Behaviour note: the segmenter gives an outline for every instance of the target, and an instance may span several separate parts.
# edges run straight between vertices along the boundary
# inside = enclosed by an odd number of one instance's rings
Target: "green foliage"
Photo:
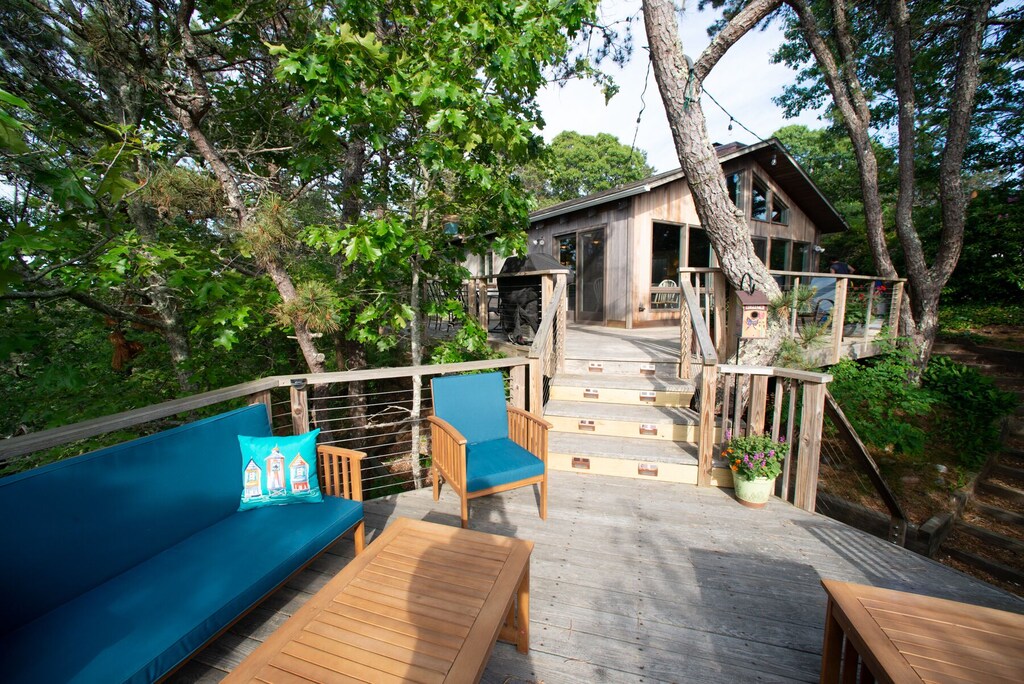
[[[478,360],[502,358],[502,354],[496,351],[488,344],[486,331],[477,323],[471,319],[467,319],[458,329],[453,339],[440,341],[433,349],[430,356],[430,364],[442,364],[455,363]]]
[[[934,402],[934,397],[911,381],[915,374],[914,355],[910,348],[900,347],[861,363],[846,358],[829,369],[834,378],[828,387],[863,441],[878,450],[919,456],[926,448],[927,434],[914,420],[927,415]]]
[[[655,172],[647,162],[646,152],[624,145],[615,137],[606,133],[600,133],[595,136],[581,134],[571,131],[563,131],[556,136],[537,159],[526,166],[523,171],[524,183],[537,196],[540,207],[598,192],[651,176]]]
[[[940,434],[956,451],[960,466],[977,471],[1000,446],[999,422],[1003,417],[1013,412],[1018,402],[1014,394],[999,389],[991,378],[986,377],[975,368],[964,365],[944,356],[933,356],[923,376],[924,387],[931,391],[944,406],[944,419],[938,422]]]
[[[966,302],[944,305],[939,312],[939,320],[940,328],[943,333],[953,333],[970,330],[993,325],[1002,325],[1019,326],[1024,319],[1024,305],[1011,303],[995,304],[987,302]]]
[[[749,482],[762,476],[774,480],[781,472],[782,464],[789,451],[789,443],[773,441],[767,433],[760,435],[738,436],[730,439],[722,453],[722,457],[729,462],[729,466],[735,475]]]

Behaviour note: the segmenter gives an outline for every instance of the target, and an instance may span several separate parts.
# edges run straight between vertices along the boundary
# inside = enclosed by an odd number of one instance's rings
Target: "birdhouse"
[[[768,307],[769,302],[764,292],[756,291],[750,292],[741,289],[737,291],[739,306],[738,337],[742,339],[755,339],[767,337]]]

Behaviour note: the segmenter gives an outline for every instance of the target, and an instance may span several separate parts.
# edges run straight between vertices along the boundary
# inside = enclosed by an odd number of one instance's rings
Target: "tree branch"
[[[728,22],[726,26],[715,36],[711,43],[703,52],[693,67],[694,77],[697,83],[701,84],[708,74],[730,47],[762,20],[774,11],[782,4],[782,0],[756,0],[746,6]]]

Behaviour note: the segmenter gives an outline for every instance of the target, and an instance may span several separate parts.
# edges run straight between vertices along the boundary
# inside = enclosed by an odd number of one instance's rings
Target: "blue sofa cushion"
[[[80,683],[153,682],[176,667],[191,654],[329,545],[363,517],[362,503],[328,496],[320,506],[274,506],[233,514],[0,639],[0,682],[76,682]],[[65,574],[74,575],[74,566],[62,568]]]
[[[498,439],[467,446],[467,492],[474,492],[534,477],[544,475],[544,463],[539,458],[509,439]]]
[[[257,404],[15,475],[0,480],[0,584],[0,635],[5,634],[99,585],[236,512],[239,504],[240,454],[237,435],[271,435],[265,404]]]
[[[239,510],[246,510],[263,506],[299,503],[314,503],[323,501],[316,472],[316,442],[320,429],[299,435],[282,437],[256,437],[239,435],[238,439],[242,457],[243,486]]]
[[[503,377],[500,371],[480,374],[433,377],[431,384],[434,414],[451,424],[464,436],[470,445],[508,437],[508,422],[506,400]]]

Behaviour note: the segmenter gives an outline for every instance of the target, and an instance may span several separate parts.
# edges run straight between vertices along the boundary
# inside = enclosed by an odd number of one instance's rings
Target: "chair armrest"
[[[456,428],[446,421],[436,416],[427,416],[431,429],[431,452],[433,463],[457,490],[462,491],[466,481],[466,448],[467,440]]]
[[[356,501],[363,501],[363,497],[361,477],[361,461],[365,457],[365,453],[330,445],[318,445],[317,450],[320,462],[321,482],[325,494],[332,496],[339,496]]]
[[[546,464],[548,451],[548,431],[553,427],[551,423],[531,413],[508,404],[509,437],[514,442],[539,458]]]

